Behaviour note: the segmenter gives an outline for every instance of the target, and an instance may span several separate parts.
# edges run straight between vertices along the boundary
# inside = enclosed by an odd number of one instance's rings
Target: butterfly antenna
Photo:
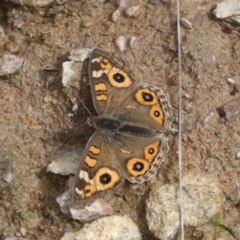
[[[82,100],[78,95],[78,98],[81,103],[87,111],[88,112],[91,117],[92,115],[92,114]]]
[[[80,128],[86,124],[88,124],[88,122],[86,120],[85,122],[79,125],[75,125],[79,128]]]

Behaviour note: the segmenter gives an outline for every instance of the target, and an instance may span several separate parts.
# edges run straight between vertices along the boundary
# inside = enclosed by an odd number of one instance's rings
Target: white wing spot
[[[97,73],[96,79],[97,78],[98,78],[102,76],[103,72],[103,70],[99,70]]]
[[[89,176],[87,172],[86,171],[82,171],[84,172],[83,177],[83,178],[88,184],[90,181]]]
[[[84,175],[84,171],[81,170],[79,174],[79,178],[82,179],[83,179]]]
[[[92,58],[92,63],[96,62],[100,62],[100,59],[98,58],[94,58],[93,60]]]
[[[76,186],[75,191],[76,193],[80,195],[83,194],[83,191],[79,190]]]
[[[94,78],[95,77],[96,79],[97,75],[98,72],[97,71],[93,71],[92,73]]]
[[[100,186],[98,186],[97,189],[97,191],[101,191],[105,189],[104,188]]]

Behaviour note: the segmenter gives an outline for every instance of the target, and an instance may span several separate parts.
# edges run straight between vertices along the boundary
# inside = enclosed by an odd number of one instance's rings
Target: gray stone
[[[97,199],[92,203],[88,206],[87,205],[80,208],[77,206],[70,206],[70,212],[73,219],[81,221],[83,223],[87,223],[97,219],[104,216],[108,216],[113,214],[114,212],[110,204],[108,203],[103,199],[99,198],[100,199]]]
[[[89,55],[93,49],[94,48],[83,48],[79,49],[75,49],[70,51],[70,54],[69,59],[71,60],[83,62],[85,59],[89,58]]]
[[[239,23],[240,25],[240,1],[238,0],[224,0],[218,4],[217,5],[216,9],[213,12],[216,17],[222,19],[226,19],[230,21]]]
[[[67,148],[69,149],[64,149],[58,152],[54,157],[52,161],[48,166],[47,168],[47,172],[51,172],[57,174],[68,176],[71,174],[75,174],[77,168],[81,157],[80,153],[76,151],[76,150],[72,148]]]
[[[12,2],[16,4],[22,5],[35,6],[40,6],[40,7],[49,5],[55,2],[55,0],[9,0]]]
[[[81,230],[80,229],[78,236],[74,239],[79,240],[90,240],[94,239],[103,240],[123,240],[121,239],[128,240],[138,240],[142,239],[141,236],[140,232],[136,225],[129,217],[125,216],[117,216],[113,215],[115,216],[105,217],[97,220],[89,224],[85,224]]]
[[[14,73],[22,68],[24,60],[24,59],[18,56],[10,54],[4,54],[0,59],[0,76],[6,75]]]
[[[224,201],[223,194],[217,184],[217,179],[206,176],[190,173],[182,178],[183,194],[182,204],[184,221],[184,225],[194,227],[207,223],[212,217],[221,212],[221,207]],[[160,184],[156,184],[150,193],[149,199],[146,202],[146,217],[150,231],[158,238],[163,240],[174,239],[179,230],[180,222],[180,217],[179,206],[180,204],[179,187],[177,183],[175,184],[170,184],[161,186]]]

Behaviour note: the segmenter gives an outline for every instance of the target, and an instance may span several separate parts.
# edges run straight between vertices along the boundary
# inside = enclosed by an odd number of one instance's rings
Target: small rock
[[[227,81],[229,84],[234,84],[235,82],[236,81],[232,78],[229,77],[228,76]]]
[[[181,18],[180,21],[183,26],[188,29],[191,29],[192,27],[192,23],[188,20],[185,18]]]
[[[188,103],[184,106],[184,110],[188,113],[190,113],[192,109],[192,103],[190,103],[192,102]]]
[[[129,217],[125,216],[117,216],[113,216],[105,217],[88,224],[86,224],[82,227],[77,236],[74,234],[75,238],[73,239],[78,240],[90,240],[94,239],[103,240],[109,239],[118,240],[122,239],[127,240],[140,240],[142,239],[141,234],[137,226]],[[62,240],[66,240],[65,234],[61,239]]]
[[[66,61],[68,62],[64,62],[63,65],[62,81],[63,86],[65,87],[68,85],[68,81],[69,82],[73,79],[74,75],[74,71],[72,70],[72,66],[74,63],[74,61]]]
[[[21,233],[20,232],[16,232],[15,236],[19,238],[20,236],[21,238]]]
[[[209,56],[211,62],[216,62],[216,57],[213,53],[211,56],[210,54],[210,58]]]
[[[95,19],[89,18],[88,20],[88,18],[84,20],[83,21],[81,25],[85,28],[88,28],[94,24],[95,23]]]
[[[117,5],[118,3],[119,7],[125,8],[127,4],[127,0],[117,0]]]
[[[182,178],[183,192],[183,199],[184,225],[195,227],[200,226],[206,223],[219,212],[220,214],[224,198],[223,194],[217,183],[217,178],[216,180],[210,177],[200,175],[200,174],[189,173]],[[179,230],[180,219],[179,204],[180,199],[179,192],[179,185],[177,184],[166,184],[168,185],[155,184],[151,191],[148,199],[146,203],[146,217],[150,231],[158,238],[163,240],[170,239],[174,239]]]
[[[75,49],[70,51],[70,56],[68,58],[71,60],[83,62],[85,60],[89,58],[89,55],[93,49],[94,48],[82,48],[78,49]]]
[[[12,2],[16,4],[22,5],[25,6],[25,5],[30,6],[40,6],[40,7],[49,5],[53,3],[54,3],[55,0],[36,0],[32,1],[26,0],[9,0]]]
[[[99,198],[100,199],[97,199],[92,203],[88,206],[78,207],[80,206],[70,206],[70,211],[71,215],[74,220],[78,220],[83,223],[87,223],[97,219],[101,217],[112,215],[114,212],[110,204],[108,203],[103,199]]]
[[[213,118],[214,114],[214,112],[209,112],[211,113],[207,114],[203,121],[203,123],[207,123],[208,122]]]
[[[24,227],[20,227],[20,232],[23,237],[26,236],[27,232],[27,231]]]
[[[81,157],[80,153],[75,150],[76,149],[70,148],[66,148],[68,149],[63,149],[57,153],[54,157],[52,161],[48,166],[47,168],[47,172],[51,172],[55,174],[59,174],[64,176],[68,176],[72,174],[75,174],[77,168]]]
[[[132,48],[135,41],[136,41],[136,37],[134,36],[132,36],[129,42],[130,47]]]
[[[134,6],[127,9],[125,11],[126,16],[132,18],[137,18],[141,15],[142,11],[142,9],[140,5],[136,5],[138,6]]]
[[[238,0],[224,0],[217,4],[217,6],[213,12],[214,15],[218,18],[222,19],[226,19],[229,21],[240,23],[240,1]]]
[[[73,191],[70,188],[72,188],[74,182],[74,178],[72,175],[68,180],[65,188],[68,188],[67,190],[56,198],[56,201],[59,205],[62,212],[67,215],[70,213],[70,207],[72,200],[72,195]]]
[[[43,100],[46,104],[48,104],[52,102],[53,98],[52,96],[48,95],[44,97]]]
[[[74,114],[72,113],[67,113],[67,117],[70,118],[74,117]]]
[[[115,22],[116,22],[120,19],[121,15],[121,11],[122,10],[118,9],[114,11],[112,15],[112,21]]]
[[[124,51],[126,48],[126,38],[123,36],[118,37],[115,41],[116,45],[121,52],[125,52]]]
[[[238,161],[240,158],[240,151],[237,151],[235,155],[235,157]]]
[[[78,108],[79,107],[77,103],[75,103],[72,108],[73,113],[74,112],[77,112]]]
[[[10,183],[14,180],[15,176],[10,170],[9,172],[8,172],[3,175],[3,179],[6,183]]]
[[[217,111],[221,119],[221,121],[226,121],[224,120],[229,119],[237,117],[240,113],[240,98],[235,99],[231,100],[230,101],[223,105],[217,108]]]
[[[75,220],[78,220],[84,223],[90,222],[104,216],[111,215],[113,214],[113,210],[110,204],[105,201],[105,200],[100,198],[95,200],[95,201],[88,205],[84,202],[79,202],[81,203],[75,202],[77,203],[73,202],[73,191],[74,177],[71,176],[67,182],[65,187],[66,191],[55,199],[58,203],[61,209],[61,211],[67,215],[70,213],[72,218]]]
[[[176,199],[176,186],[172,185],[168,185],[162,186],[155,185],[153,189],[151,190],[149,198],[146,203],[146,218],[148,223],[149,229],[156,237],[163,240],[168,239],[172,239],[178,232],[180,216]]]
[[[0,59],[0,76],[6,75],[14,73],[22,68],[24,61],[24,59],[18,56],[10,54],[4,54]]]

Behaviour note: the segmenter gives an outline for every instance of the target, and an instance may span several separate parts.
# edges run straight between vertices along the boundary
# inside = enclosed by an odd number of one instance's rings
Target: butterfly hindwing
[[[110,144],[108,138],[106,134],[100,130],[97,130],[92,136],[88,142],[82,155],[78,169],[75,177],[74,186],[74,190],[75,200],[80,201],[80,202],[85,200],[94,199],[100,196],[117,189],[123,185],[124,179],[123,179],[120,165]]]
[[[150,179],[156,172],[158,170],[164,159],[164,157],[169,150],[168,142],[166,138],[162,136],[158,135],[149,137],[141,137],[132,135],[122,134],[118,134],[115,141],[112,145],[114,149],[115,153],[123,171],[124,176],[131,182],[136,183],[141,183]]]

